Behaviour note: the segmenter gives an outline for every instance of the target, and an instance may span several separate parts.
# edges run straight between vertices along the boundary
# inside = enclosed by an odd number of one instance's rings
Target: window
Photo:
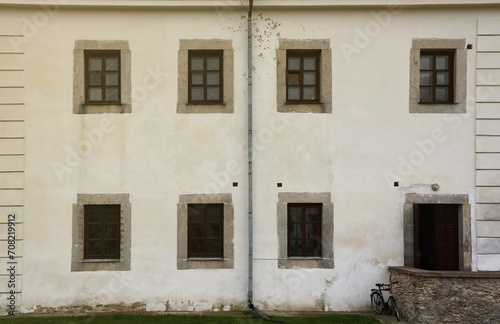
[[[321,240],[321,228],[322,224],[321,220],[322,204],[308,204],[288,203],[288,257],[322,257]]]
[[[73,85],[73,114],[111,113],[130,113],[132,108],[131,81],[131,53],[127,41],[117,40],[102,41],[86,40],[79,40],[75,41],[74,58]]]
[[[85,99],[86,103],[106,104],[120,104],[120,51],[85,51]]]
[[[231,194],[222,193],[218,194],[190,194],[180,195],[177,211],[177,267],[180,270],[193,269],[230,269],[234,268],[234,249],[233,245],[234,227],[234,214]]]
[[[412,45],[411,54],[410,77],[410,113],[466,113],[466,58],[465,39],[414,39]]]
[[[300,51],[287,51],[287,103],[298,103],[319,102],[320,85],[319,70],[320,52]]]
[[[178,96],[177,113],[181,114],[196,113],[234,113],[233,64],[233,56],[232,41],[226,40],[210,39],[212,40],[180,40],[180,47],[178,55]]]
[[[73,237],[71,271],[130,271],[131,255],[131,207],[128,194],[77,194],[77,202],[73,206]]]
[[[277,108],[278,112],[291,112],[332,113],[332,89],[331,52],[329,40],[280,40],[280,46],[277,52]]]
[[[223,258],[223,204],[188,204],[188,258]]]
[[[84,259],[120,259],[120,205],[85,205],[84,208]]]
[[[330,193],[279,193],[277,207],[278,251],[278,267],[283,269],[300,268],[334,268],[333,251],[333,206]]]
[[[420,56],[420,103],[453,103],[454,86],[453,80],[454,52],[442,52],[426,51],[422,50]]]
[[[189,86],[188,95],[190,104],[218,104],[222,103],[223,94],[222,77],[222,67],[223,51],[189,51]]]

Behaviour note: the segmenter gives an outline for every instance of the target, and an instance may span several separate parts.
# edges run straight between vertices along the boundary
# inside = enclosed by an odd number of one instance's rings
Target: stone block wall
[[[399,284],[395,285],[393,291],[402,317],[410,323],[447,323],[451,324],[490,323],[498,323],[500,319],[500,272],[477,272],[461,271],[457,272],[445,271],[430,271],[406,267],[390,267],[390,281],[399,281]]]

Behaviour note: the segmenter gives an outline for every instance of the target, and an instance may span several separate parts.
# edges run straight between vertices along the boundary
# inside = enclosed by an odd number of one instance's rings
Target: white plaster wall
[[[145,303],[149,310],[163,309],[161,303],[178,310],[225,309],[245,306],[247,283],[247,210],[246,153],[240,149],[246,144],[246,13],[239,9],[232,11],[131,11],[59,10],[33,31],[26,45],[26,185],[23,281],[23,307],[26,312],[41,307]],[[495,16],[495,10],[405,10],[378,20],[368,11],[277,11],[255,12],[254,89],[255,160],[254,201],[255,304],[265,309],[365,310],[369,304],[368,292],[374,283],[388,280],[387,265],[403,265],[402,200],[405,192],[430,192],[430,183],[440,183],[440,193],[474,193],[474,104],[468,105],[466,115],[409,114],[409,56],[412,38],[464,38],[475,46],[477,17]],[[132,270],[127,272],[71,272],[71,209],[78,193],[129,193],[132,207]],[[200,193],[215,186],[232,195],[235,213],[234,229],[235,268],[231,270],[176,270],[176,206],[179,194]],[[72,113],[73,50],[75,39],[128,39],[132,55],[132,96],[136,95],[131,114],[76,115]],[[289,270],[277,268],[276,203],[279,192],[331,192],[334,205],[334,248],[335,268],[328,270]],[[179,39],[232,39],[234,51],[235,114],[176,114],[177,92],[177,55]],[[333,114],[276,113],[276,51],[280,37],[291,39],[330,39],[332,49]],[[85,139],[85,133],[100,129],[103,135],[80,162],[76,162],[60,177],[53,171],[54,162],[65,163],[69,151],[77,148]],[[23,18],[27,24],[36,22],[38,11],[2,9],[0,18]],[[468,97],[473,103],[475,58],[474,49],[468,52]],[[372,28],[371,34],[352,55],[345,55],[346,44],[354,45],[360,30]],[[160,71],[156,88],[144,81],[150,71]],[[414,158],[413,171],[401,166]],[[105,118],[111,125],[103,130],[98,125]],[[240,168],[226,170],[230,161]],[[424,151],[417,141],[430,143]],[[150,88],[144,96],[138,96],[146,86]],[[399,181],[401,187],[393,188],[392,181]]]

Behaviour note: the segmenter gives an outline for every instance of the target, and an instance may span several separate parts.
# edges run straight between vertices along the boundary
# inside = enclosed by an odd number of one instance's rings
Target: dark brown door
[[[458,267],[458,205],[435,205],[435,234],[436,264],[436,270],[459,270]]]
[[[443,204],[414,204],[414,267],[430,270],[451,270],[455,271],[459,270],[458,218],[459,205]]]

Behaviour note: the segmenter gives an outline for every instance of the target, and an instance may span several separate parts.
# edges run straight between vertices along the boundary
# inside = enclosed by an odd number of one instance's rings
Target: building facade
[[[62,1],[0,1],[0,303],[5,313],[126,310],[167,311],[235,310],[247,308],[250,262],[252,303],[264,310],[362,311],[370,307],[369,292],[374,283],[389,280],[388,266],[407,266],[430,270],[465,271],[499,271],[500,261],[500,2],[487,0],[323,1],[255,0],[252,11],[251,35],[248,30],[249,1]],[[251,162],[248,153],[249,133],[252,139]]]

